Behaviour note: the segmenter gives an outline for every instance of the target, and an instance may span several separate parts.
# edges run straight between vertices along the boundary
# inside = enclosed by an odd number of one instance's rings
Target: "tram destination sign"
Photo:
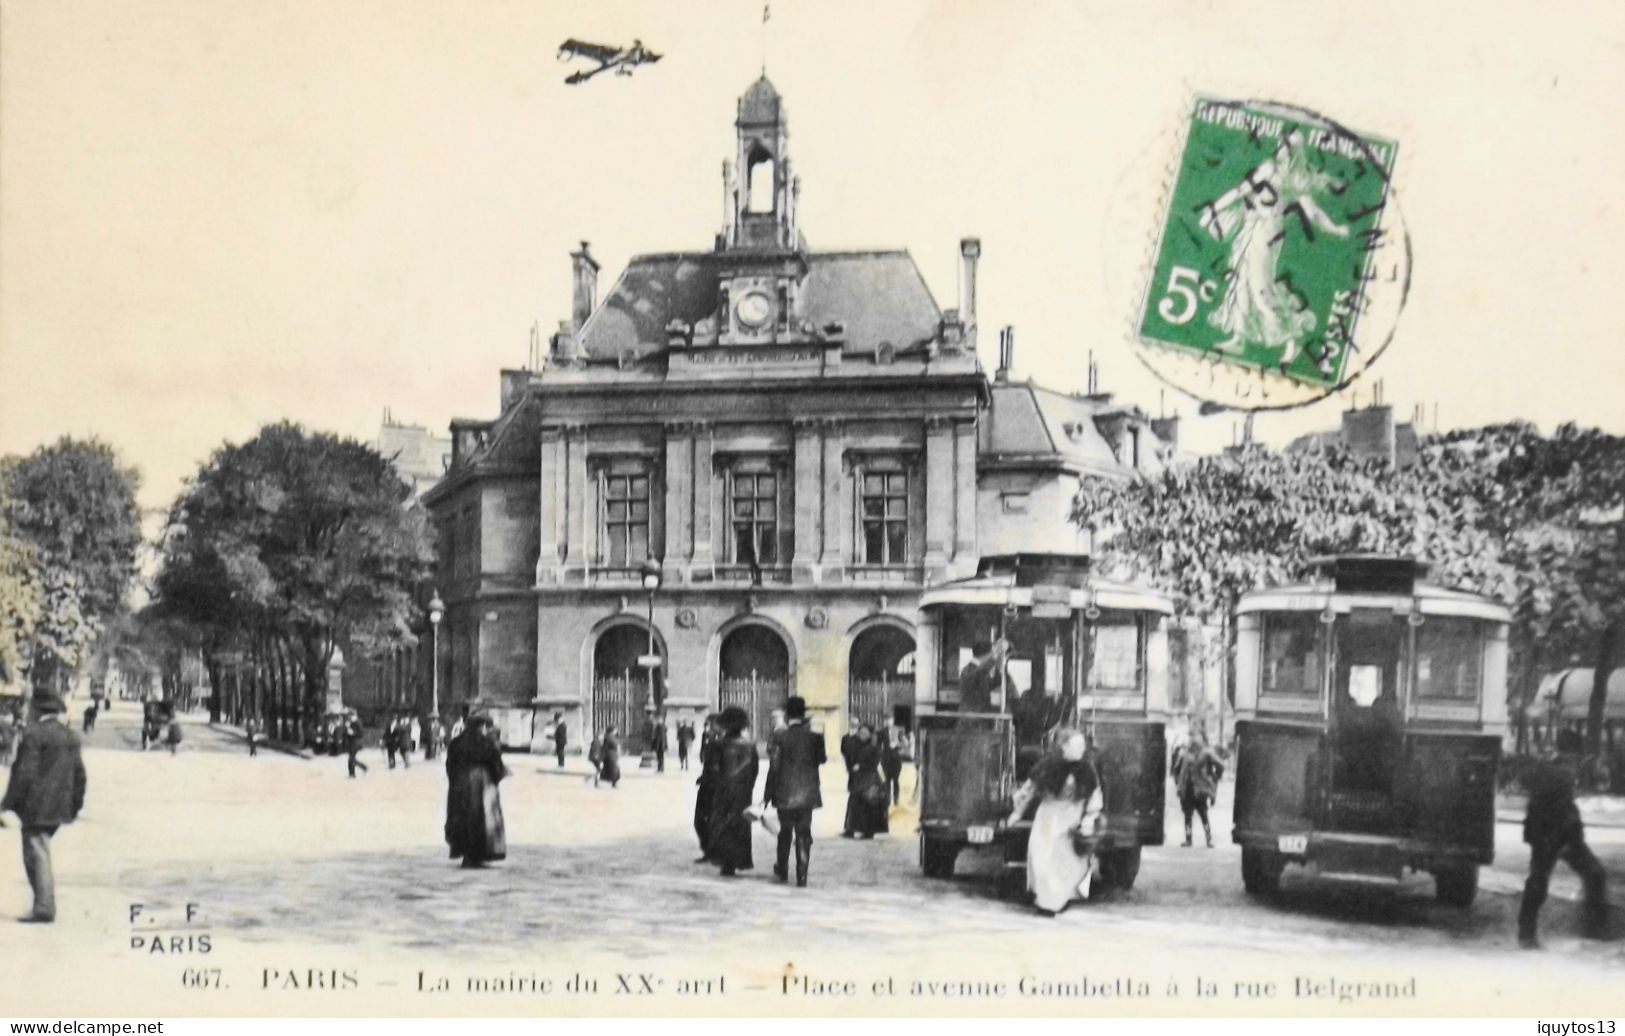
[[[1032,617],[1042,619],[1067,619],[1071,613],[1071,588],[1065,586],[1049,585],[1038,585],[1033,587]]]

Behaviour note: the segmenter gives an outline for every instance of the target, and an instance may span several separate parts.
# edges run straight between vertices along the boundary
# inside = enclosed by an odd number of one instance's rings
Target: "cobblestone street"
[[[1457,972],[1506,996],[1533,978],[1532,957],[1513,948],[1513,921],[1525,858],[1514,824],[1500,825],[1498,857],[1473,910],[1464,913],[1434,904],[1430,878],[1411,879],[1396,891],[1289,873],[1282,894],[1267,904],[1244,895],[1223,795],[1216,819],[1217,848],[1180,848],[1176,810],[1170,807],[1170,845],[1147,851],[1138,886],[1049,919],[995,896],[993,858],[965,854],[955,881],[929,881],[918,872],[913,812],[894,810],[892,835],[868,843],[841,840],[838,771],[826,771],[826,808],[817,814],[811,888],[799,892],[771,880],[772,842],[758,832],[755,871],[732,881],[693,861],[692,775],[631,770],[618,789],[594,788],[575,770],[560,774],[550,759],[510,754],[513,776],[501,786],[511,849],[503,865],[466,872],[447,859],[441,840],[445,783],[436,763],[391,771],[376,750],[362,754],[371,771],[349,780],[343,756],[308,759],[268,750],[249,760],[237,734],[191,722],[180,754],[135,751],[134,708],[116,709],[89,739],[90,792],[83,818],[56,839],[61,914],[55,927],[0,926],[0,956],[30,965],[5,972],[8,984],[50,967],[148,975],[173,1010],[183,967],[236,965],[236,983],[266,985],[263,969],[361,967],[387,988],[413,994],[417,973],[454,961],[473,967],[586,967],[726,969],[769,988],[787,968],[837,967],[859,976],[891,970],[958,978],[1035,974],[1170,977],[1352,971],[1398,977],[1422,972],[1435,985]],[[1543,921],[1549,948],[1539,964],[1564,972],[1579,990],[1617,983],[1622,945],[1578,940],[1573,877],[1561,871]],[[160,930],[171,938],[206,929],[212,945],[209,955],[152,951],[149,939]],[[27,907],[21,867],[8,863],[0,896],[13,916]],[[1598,829],[1591,839],[1617,875],[1625,862],[1619,829]],[[197,928],[183,924],[185,903],[198,904]],[[141,918],[130,923],[131,903],[144,904]]]

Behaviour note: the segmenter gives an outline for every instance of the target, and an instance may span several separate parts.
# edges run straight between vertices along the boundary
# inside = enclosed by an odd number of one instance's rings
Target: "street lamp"
[[[432,709],[429,719],[430,729],[426,732],[428,743],[426,754],[429,758],[434,758],[438,741],[440,712],[439,701],[438,627],[444,615],[444,602],[439,598],[438,593],[434,592],[428,606],[428,615],[432,630],[432,655],[431,659],[432,681]]]
[[[655,762],[654,743],[661,705],[656,673],[662,661],[656,651],[653,617],[655,595],[661,585],[663,576],[660,563],[652,558],[647,558],[640,567],[641,583],[648,596],[648,647],[646,655],[638,660],[647,673],[650,705],[648,721],[647,746],[640,761],[640,768],[653,766]]]

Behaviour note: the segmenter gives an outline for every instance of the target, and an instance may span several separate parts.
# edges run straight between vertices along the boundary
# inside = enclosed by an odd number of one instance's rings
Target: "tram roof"
[[[1321,579],[1251,591],[1242,596],[1236,608],[1238,614],[1289,611],[1323,611],[1329,607],[1340,613],[1356,607],[1391,608],[1398,612],[1408,612],[1412,602],[1418,602],[1422,614],[1445,615],[1480,618],[1492,621],[1511,622],[1511,613],[1505,606],[1485,596],[1417,581],[1409,592],[1340,590],[1331,578]]]
[[[1019,584],[1015,571],[993,571],[946,583],[926,590],[921,596],[920,607],[948,605],[1031,606],[1036,595],[1042,599],[1049,593],[1054,603],[1059,603],[1059,591],[1066,590],[1069,608],[1082,611],[1092,605],[1099,608],[1153,612],[1170,615],[1174,613],[1173,599],[1169,595],[1149,587],[1122,583],[1091,577],[1076,585],[1041,584],[1037,587]]]

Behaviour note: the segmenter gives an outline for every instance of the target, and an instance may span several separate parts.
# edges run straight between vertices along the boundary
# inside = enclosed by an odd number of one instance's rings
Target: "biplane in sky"
[[[572,38],[565,41],[558,50],[558,60],[565,61],[579,57],[598,62],[598,67],[575,72],[566,78],[565,82],[570,85],[579,84],[603,72],[613,69],[617,75],[630,76],[637,65],[660,61],[662,55],[648,51],[639,40],[634,40],[630,47],[620,48],[581,41]]]

